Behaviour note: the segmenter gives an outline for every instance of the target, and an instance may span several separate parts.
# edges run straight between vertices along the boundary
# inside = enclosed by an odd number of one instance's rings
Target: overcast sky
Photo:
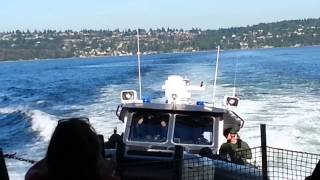
[[[143,0],[89,0],[91,1],[80,0],[1,0],[0,7],[0,31],[17,30],[36,30],[51,29],[60,30],[73,29],[71,30],[92,29],[133,29],[138,27],[147,29],[164,27],[189,29],[193,28],[210,29],[244,26],[256,24],[262,22],[272,22],[284,20],[311,18],[320,18],[320,0],[227,0],[223,1],[213,0]]]

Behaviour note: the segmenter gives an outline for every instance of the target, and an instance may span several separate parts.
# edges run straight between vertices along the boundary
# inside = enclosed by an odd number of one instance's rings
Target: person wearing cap
[[[228,160],[235,163],[240,164],[247,164],[247,159],[251,159],[252,158],[252,154],[249,146],[246,142],[240,139],[237,133],[237,130],[236,130],[232,128],[227,128],[229,129],[225,129],[223,133],[227,140],[227,142],[223,143],[220,148],[219,150],[219,154],[222,159]]]

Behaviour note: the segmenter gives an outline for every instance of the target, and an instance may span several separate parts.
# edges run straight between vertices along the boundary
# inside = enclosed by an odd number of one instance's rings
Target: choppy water
[[[136,57],[114,57],[79,59],[80,58],[34,61],[0,62],[0,145],[6,153],[16,152],[23,157],[38,160],[44,156],[48,142],[58,119],[63,117],[88,116],[98,133],[108,136],[116,126],[120,126],[114,112],[120,100],[119,96],[121,89],[137,89],[137,68]],[[308,47],[308,48],[274,49],[235,51],[225,51],[221,54],[217,92],[217,100],[220,105],[224,95],[231,94],[234,81],[236,65],[237,63],[236,86],[240,88],[241,100],[239,110],[246,121],[245,126],[240,133],[250,146],[259,146],[259,123],[267,123],[267,137],[268,145],[283,148],[316,153],[320,153],[320,141],[318,137],[320,130],[320,47]],[[198,99],[209,101],[211,97],[213,77],[216,56],[215,52],[203,52],[199,53],[169,54],[142,56],[142,72],[143,96],[150,97],[156,101],[161,101],[163,94],[160,87],[168,75],[176,74],[188,77],[193,84],[198,84],[202,81],[206,82],[207,87],[206,94],[201,94],[194,96]],[[7,160],[10,175],[11,179],[23,179],[24,175],[30,164],[13,160]]]

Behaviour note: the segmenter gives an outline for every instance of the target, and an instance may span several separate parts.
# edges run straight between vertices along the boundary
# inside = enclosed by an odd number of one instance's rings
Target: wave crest
[[[0,108],[0,115],[3,114],[9,114],[18,113],[22,115],[23,116],[17,116],[17,118],[22,118],[21,120],[30,122],[32,131],[38,132],[40,136],[44,141],[48,141],[51,137],[53,131],[57,123],[58,118],[45,112],[39,110],[31,109],[30,109],[26,107],[20,107],[22,106],[18,107],[14,107]]]

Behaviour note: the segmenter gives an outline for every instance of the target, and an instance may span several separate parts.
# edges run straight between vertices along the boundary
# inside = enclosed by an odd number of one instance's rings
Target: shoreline
[[[91,58],[102,58],[121,57],[125,57],[138,56],[135,54],[131,55],[127,55],[109,56],[95,56],[73,57],[66,57],[64,58],[60,57],[54,58],[40,59],[34,58],[36,59],[27,59],[7,60],[0,60],[0,63],[5,62],[17,62],[26,61],[30,62],[39,61],[61,60],[65,60],[70,59],[70,60],[74,58],[80,59],[87,60]],[[309,45],[305,46],[301,46],[297,47],[290,46],[292,47],[274,47],[256,48],[236,49],[220,49],[221,52],[226,51],[240,51],[259,50],[278,49],[291,49],[296,48],[294,49],[303,48],[320,47],[320,45]],[[164,52],[152,53],[148,53],[141,56],[146,56],[164,54],[178,54],[197,53],[205,53],[213,51],[216,51],[216,49],[213,49],[209,50],[204,50],[185,52],[186,51],[176,52]]]

